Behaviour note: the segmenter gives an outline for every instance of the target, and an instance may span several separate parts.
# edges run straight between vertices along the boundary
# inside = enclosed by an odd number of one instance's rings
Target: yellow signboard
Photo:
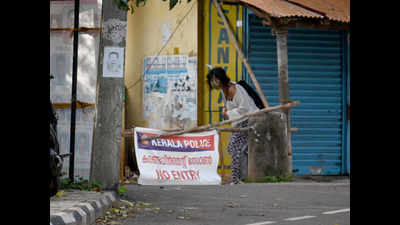
[[[198,82],[203,82],[201,92],[199,98],[203,98],[202,100],[201,123],[206,124],[218,122],[223,120],[222,114],[221,112],[224,105],[221,91],[210,90],[206,82],[206,75],[209,70],[206,64],[212,65],[214,67],[218,66],[224,68],[229,78],[233,81],[239,81],[242,77],[242,66],[241,59],[235,48],[233,42],[228,35],[228,32],[224,25],[223,21],[214,5],[212,0],[205,0],[207,1],[202,1],[204,5],[202,6],[203,18],[203,36],[201,37],[203,41],[202,46],[202,60],[203,65],[198,65],[203,68],[199,70],[203,72],[199,77]],[[242,40],[242,7],[238,5],[227,5],[225,4],[221,6],[224,13],[236,38],[240,44]],[[225,168],[230,168],[230,157],[226,149],[230,133],[222,133],[221,141],[224,152],[224,160]],[[230,169],[226,170],[230,172]],[[224,126],[229,127],[230,125]]]

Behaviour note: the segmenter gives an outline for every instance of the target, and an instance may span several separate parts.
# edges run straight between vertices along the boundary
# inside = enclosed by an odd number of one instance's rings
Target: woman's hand
[[[228,116],[226,107],[224,107],[222,113],[225,120],[228,120],[229,118],[229,116]]]

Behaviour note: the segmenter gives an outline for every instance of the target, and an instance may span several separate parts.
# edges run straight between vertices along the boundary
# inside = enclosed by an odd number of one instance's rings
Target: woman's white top
[[[248,95],[246,90],[240,85],[235,82],[231,82],[235,85],[236,89],[236,92],[231,101],[227,101],[225,97],[223,91],[222,94],[223,98],[229,119],[233,119],[241,116],[248,113],[254,112],[259,110],[257,106],[255,104],[252,98]],[[247,119],[248,118],[243,118],[243,119],[233,122],[232,125],[234,128],[239,123]]]

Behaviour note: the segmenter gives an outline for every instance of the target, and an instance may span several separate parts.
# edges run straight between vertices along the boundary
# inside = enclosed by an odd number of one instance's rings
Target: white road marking
[[[300,217],[296,217],[284,219],[284,220],[288,221],[292,221],[305,219],[317,217],[315,216],[304,216]]]
[[[245,224],[248,225],[263,225],[277,223],[274,221],[266,221],[262,222],[255,223],[249,224]]]
[[[308,215],[308,216],[297,217],[287,218],[283,220],[289,221],[293,221],[307,219],[316,217],[317,216],[312,216]],[[333,214],[345,212],[349,212],[350,210],[350,208],[345,208],[347,209],[343,209],[337,210],[324,212],[321,214]],[[248,224],[245,225],[264,225],[276,223],[275,221],[266,221],[262,222],[260,222]]]
[[[323,212],[323,214],[332,214],[345,212],[349,212],[350,210],[350,208],[345,208],[347,209],[344,209],[332,211]]]

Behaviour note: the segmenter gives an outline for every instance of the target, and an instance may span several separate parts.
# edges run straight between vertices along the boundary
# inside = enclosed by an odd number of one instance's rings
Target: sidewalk
[[[100,217],[111,207],[112,203],[118,199],[118,195],[112,191],[97,192],[91,191],[69,190],[63,190],[63,195],[59,197],[55,196],[50,198],[50,225],[90,225],[95,222],[96,218]]]

